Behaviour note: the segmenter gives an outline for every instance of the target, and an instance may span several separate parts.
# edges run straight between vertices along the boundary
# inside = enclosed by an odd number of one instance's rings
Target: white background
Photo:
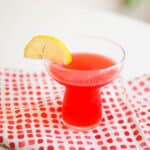
[[[52,1],[50,0],[28,0],[24,1],[18,0],[7,0],[3,1],[1,0],[0,3],[0,67],[11,67],[27,69],[39,69],[43,67],[39,65],[39,62],[31,62],[23,60],[23,49],[26,43],[33,35],[40,34],[46,34],[58,36],[62,34],[68,33],[85,33],[105,36],[119,43],[123,46],[127,53],[126,58],[125,66],[123,72],[123,77],[128,78],[150,72],[150,57],[149,53],[150,49],[150,25],[145,23],[130,19],[126,17],[115,14],[98,9],[98,1],[92,4],[92,0],[83,1],[75,0],[77,1],[61,0]]]

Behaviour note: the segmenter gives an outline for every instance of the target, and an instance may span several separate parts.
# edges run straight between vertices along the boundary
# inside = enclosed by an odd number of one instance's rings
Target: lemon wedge
[[[64,64],[66,65],[71,63],[72,59],[71,53],[70,52],[64,43],[60,40],[54,37],[46,35],[36,35],[38,36],[34,36],[27,44],[24,49],[24,56],[25,58],[38,59],[46,58],[55,63]]]

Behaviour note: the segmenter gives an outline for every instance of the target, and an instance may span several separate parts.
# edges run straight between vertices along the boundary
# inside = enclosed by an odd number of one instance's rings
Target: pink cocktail
[[[116,78],[117,78],[120,73],[125,56],[124,51],[120,46],[110,41],[101,38],[95,37],[82,37],[73,40],[80,40],[80,44],[77,42],[76,44],[79,46],[75,46],[71,49],[72,51],[72,63],[68,65],[61,65],[52,63],[48,60],[46,60],[46,66],[47,70],[52,77],[61,84],[66,87],[64,95],[62,110],[62,114],[63,120],[69,126],[77,129],[81,129],[90,128],[96,125],[101,121],[102,117],[102,106],[100,92],[100,88],[107,84],[111,82]],[[68,42],[69,44],[70,39],[69,37]]]

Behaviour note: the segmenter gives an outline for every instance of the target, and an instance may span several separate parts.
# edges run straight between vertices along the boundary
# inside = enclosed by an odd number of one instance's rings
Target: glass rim
[[[61,64],[57,64],[52,62],[48,59],[47,58],[43,58],[45,66],[48,62],[48,64],[52,64],[53,66],[54,67],[60,70],[70,72],[70,71],[73,72],[83,73],[94,72],[98,72],[96,71],[102,72],[109,71],[109,70],[117,68],[119,66],[123,65],[126,57],[126,53],[124,48],[118,43],[115,41],[110,39],[103,36],[96,35],[80,34],[76,34],[75,36],[83,37],[87,38],[91,38],[100,39],[113,45],[118,47],[120,50],[122,54],[121,59],[116,63],[108,67],[99,69],[95,69],[91,70],[89,69],[85,70],[75,69],[63,67]],[[68,38],[68,35],[67,36]]]

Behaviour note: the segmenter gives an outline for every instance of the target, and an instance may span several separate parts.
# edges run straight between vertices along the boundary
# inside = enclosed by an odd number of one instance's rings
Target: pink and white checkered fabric
[[[0,143],[4,144],[12,149],[19,150],[89,150],[108,150],[127,149],[150,150],[150,75],[144,75],[129,81],[126,84],[126,89],[120,88],[116,81],[102,89],[103,103],[103,119],[99,126],[93,129],[85,131],[77,131],[71,130],[64,125],[61,119],[61,107],[64,89],[64,88],[54,81],[46,74],[42,72],[40,73],[34,73],[17,70],[0,68]]]

